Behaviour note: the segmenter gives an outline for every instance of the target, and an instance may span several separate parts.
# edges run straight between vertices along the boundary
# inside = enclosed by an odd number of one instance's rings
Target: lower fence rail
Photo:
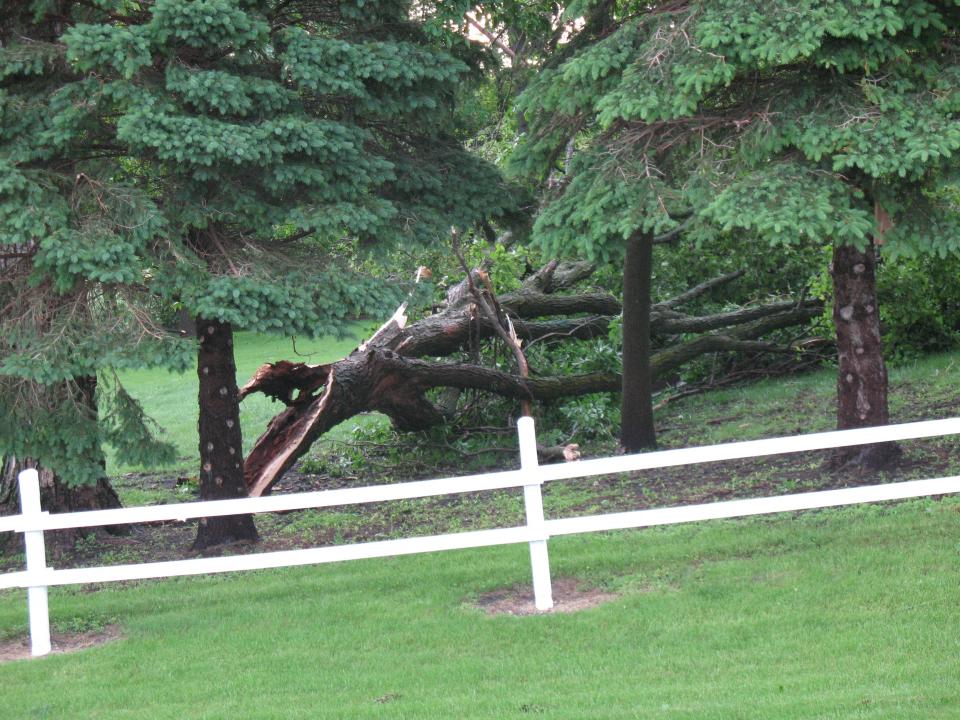
[[[174,561],[59,570],[46,566],[43,530],[90,526],[89,516],[69,525],[70,518],[110,513],[110,524],[140,522],[145,510],[151,515],[201,517],[204,506],[237,503],[238,512],[270,512],[277,506],[327,507],[335,503],[325,496],[339,491],[303,494],[316,497],[316,504],[293,496],[190,504],[189,511],[173,507],[118,510],[50,515],[41,509],[37,470],[27,470],[20,474],[21,515],[5,519],[0,529],[24,532],[27,570],[0,575],[0,589],[27,588],[32,655],[39,656],[51,652],[47,588],[51,586],[137,580],[287,567],[522,543],[529,543],[536,609],[549,610],[553,605],[547,544],[549,537],[591,532],[608,531],[851,505],[863,503],[960,493],[960,476],[946,477],[760,498],[549,520],[544,518],[540,485],[558,475],[569,478],[600,474],[605,468],[598,460],[581,463],[587,471],[577,474],[564,465],[561,472],[537,466],[535,431],[531,417],[517,421],[522,470],[488,474],[487,484],[478,480],[486,476],[469,476],[468,480],[438,493],[435,480],[389,486],[388,493],[401,497],[447,494],[510,487],[523,487],[527,523],[523,526],[308,549]],[[718,453],[742,458],[783,452],[779,440],[800,440],[796,447],[813,450],[803,436],[703,448],[712,461]],[[960,432],[960,419],[887,426],[884,435],[902,439]],[[621,469],[626,463],[654,467],[689,463],[684,450],[608,459]],[[863,430],[819,434],[823,447],[838,447],[848,443],[843,433],[857,433],[861,439]],[[744,455],[743,445],[767,443],[756,455]],[[350,500],[360,503],[367,488],[356,488]],[[650,464],[655,455],[668,455],[662,465]],[[934,424],[947,431],[932,434]]]

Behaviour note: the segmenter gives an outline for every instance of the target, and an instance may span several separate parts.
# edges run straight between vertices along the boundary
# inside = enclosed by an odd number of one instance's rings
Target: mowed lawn
[[[131,395],[139,400],[149,415],[163,430],[162,437],[176,447],[179,460],[174,467],[191,469],[198,464],[197,420],[198,416],[198,381],[195,367],[191,372],[179,374],[160,369],[128,371],[121,374],[121,380]],[[235,333],[235,356],[238,386],[242,386],[262,364],[282,359],[313,364],[331,362],[346,356],[368,335],[372,324],[356,322],[352,325],[350,336],[342,338],[297,339],[296,344],[289,338],[245,332]],[[283,405],[257,393],[245,399],[241,405],[241,424],[246,454],[272,417],[283,410]],[[141,469],[118,465],[108,449],[108,474]],[[356,422],[339,429],[339,433],[348,432]]]
[[[550,542],[553,573],[619,593],[613,602],[575,613],[520,617],[486,615],[470,602],[485,591],[529,582],[527,548],[515,546],[203,578],[144,582],[135,586],[52,590],[50,606],[55,627],[76,628],[120,624],[124,639],[74,654],[0,664],[3,718],[189,719],[398,718],[661,718],[699,720],[849,718],[960,718],[960,498],[951,497],[556,539]],[[0,593],[0,633],[15,634],[26,624],[24,592]]]

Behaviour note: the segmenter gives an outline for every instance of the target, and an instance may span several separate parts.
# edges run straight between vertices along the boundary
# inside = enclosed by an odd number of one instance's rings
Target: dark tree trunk
[[[888,381],[882,349],[875,277],[875,252],[872,246],[863,251],[853,246],[836,246],[833,253],[832,272],[834,295],[833,317],[835,325],[838,356],[837,405],[837,429],[847,429],[885,425],[889,420],[887,395]],[[834,454],[833,463],[837,465],[854,465],[866,469],[879,469],[891,465],[900,452],[895,443],[879,444],[840,449]]]
[[[200,494],[202,500],[232,499],[246,496],[243,471],[242,440],[239,418],[239,405],[234,356],[232,329],[229,323],[199,318],[196,324],[199,343],[198,362],[199,392],[199,449],[201,461]],[[258,534],[251,515],[232,516],[200,519],[194,548],[200,550],[219,544],[242,541],[258,541]]]
[[[59,513],[120,508],[121,504],[118,495],[105,477],[99,478],[95,484],[70,486],[49,469],[40,466],[32,459],[20,460],[13,456],[0,457],[0,514],[19,514],[20,506],[18,475],[25,469],[34,468],[38,470],[42,509],[52,513]],[[71,546],[78,540],[92,533],[124,534],[129,530],[127,525],[85,528],[49,532],[45,535],[51,545]],[[7,534],[6,538],[0,539],[0,546],[19,539],[15,534]]]
[[[196,336],[196,322],[187,309],[182,309],[177,312],[177,329],[180,335],[189,337],[190,336]]]
[[[656,447],[656,437],[653,416],[652,397],[650,320],[652,267],[652,234],[638,232],[628,239],[623,271],[623,319],[621,427],[620,444],[628,453]]]
[[[40,477],[41,505],[43,510],[55,513],[120,508],[121,504],[118,496],[106,478],[102,477],[94,485],[70,486],[51,471],[40,466],[32,459],[20,460],[13,456],[4,456],[0,473],[0,506],[2,514],[16,514],[20,511],[19,499],[18,476],[25,469],[36,468]],[[111,532],[116,529],[108,528]]]
[[[30,458],[21,459],[11,455],[0,457],[0,514],[15,514],[20,512],[18,475],[25,469],[37,468],[40,482],[42,509],[52,513],[60,513],[120,508],[121,504],[119,497],[107,479],[105,471],[105,459],[101,457],[99,462],[104,471],[94,484],[72,486],[54,473]],[[97,414],[96,390],[97,380],[95,376],[84,376],[76,379],[73,384],[62,383],[62,392],[70,394],[72,400],[85,407],[95,418]],[[121,534],[127,531],[127,526],[112,526],[103,528],[85,528],[54,533],[54,537],[58,542],[69,543],[89,533],[106,531],[111,534]]]

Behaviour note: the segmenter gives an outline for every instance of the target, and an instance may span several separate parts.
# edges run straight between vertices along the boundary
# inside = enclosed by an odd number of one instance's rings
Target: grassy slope
[[[675,404],[669,404],[657,417],[658,428],[680,426],[684,435],[678,439],[669,430],[661,436],[666,446],[681,447],[795,434],[835,430],[836,370],[825,369],[792,377],[763,380],[747,386],[740,386],[688,397]],[[930,356],[889,370],[891,423],[951,417],[959,414],[958,383],[960,379],[960,355],[947,353]]]
[[[121,378],[128,391],[143,404],[149,414],[164,431],[164,438],[176,446],[179,458],[175,468],[190,469],[197,465],[197,403],[198,383],[195,371],[180,375],[161,370],[140,370],[123,373]],[[242,386],[263,363],[283,359],[313,363],[322,363],[337,360],[350,353],[367,333],[369,323],[356,323],[352,336],[341,339],[323,338],[313,340],[299,339],[296,344],[296,353],[291,339],[245,332],[236,333],[235,354],[238,384]],[[241,422],[246,453],[274,415],[283,409],[281,404],[258,394],[246,399],[241,406]],[[127,472],[138,468],[117,465],[111,455],[108,459],[108,473]],[[350,431],[345,427],[334,431],[333,435]]]
[[[527,550],[519,546],[236,575],[51,592],[54,627],[73,629],[120,623],[126,639],[74,655],[0,665],[0,683],[4,688],[3,718],[524,718],[815,718],[956,718],[960,700],[955,609],[960,598],[960,498],[950,498],[555,539],[549,543],[554,573],[621,593],[613,603],[570,615],[486,617],[468,603],[484,591],[528,582]],[[671,403],[659,419],[672,446],[830,428],[833,375],[824,373]],[[954,359],[944,355],[892,374],[895,420],[948,416],[956,412],[958,379]],[[22,592],[0,593],[0,636],[21,633],[26,609]],[[323,516],[336,524],[342,513]]]

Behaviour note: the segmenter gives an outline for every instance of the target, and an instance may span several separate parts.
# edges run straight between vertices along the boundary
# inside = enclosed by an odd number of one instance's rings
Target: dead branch
[[[704,295],[711,290],[730,282],[740,277],[745,274],[745,270],[741,269],[706,281],[666,301],[654,305],[653,309],[662,308],[675,308]]]
[[[425,360],[425,356],[451,355],[464,347],[470,337],[501,337],[520,353],[519,338],[529,342],[567,337],[590,338],[606,332],[611,316],[620,311],[619,301],[606,293],[554,294],[588,278],[593,268],[587,263],[552,263],[527,278],[520,289],[497,299],[479,271],[467,272],[463,285],[467,292],[454,293],[442,311],[408,325],[404,305],[368,340],[346,358],[328,365],[281,362],[263,366],[241,391],[241,398],[260,391],[288,406],[274,418],[249,455],[244,466],[246,486],[251,497],[265,494],[319,436],[338,424],[362,412],[379,411],[387,415],[399,430],[421,430],[443,422],[448,415],[425,395],[429,389],[441,388],[482,391],[531,403],[600,392],[619,392],[621,379],[615,372],[556,377],[529,376],[522,369],[517,375],[474,364]],[[732,273],[699,285],[673,299],[654,305],[654,330],[665,335],[709,331],[702,335],[655,351],[650,362],[654,379],[665,377],[696,356],[715,351],[782,352],[796,348],[759,339],[768,332],[803,323],[822,312],[814,301],[776,303],[700,317],[685,314],[674,309],[743,273]],[[583,317],[542,320],[538,317],[593,312]],[[565,446],[569,458],[576,453]]]

